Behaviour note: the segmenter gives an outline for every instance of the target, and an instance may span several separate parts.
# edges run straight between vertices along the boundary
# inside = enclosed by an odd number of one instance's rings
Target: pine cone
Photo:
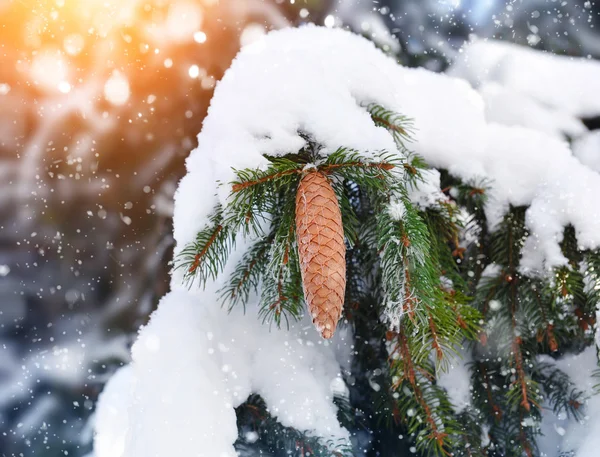
[[[332,338],[341,315],[344,300],[346,281],[345,245],[341,213],[335,193],[326,176],[319,171],[312,171],[302,178],[298,188],[296,199],[296,224],[299,258],[305,299],[314,324],[323,337],[327,339]]]

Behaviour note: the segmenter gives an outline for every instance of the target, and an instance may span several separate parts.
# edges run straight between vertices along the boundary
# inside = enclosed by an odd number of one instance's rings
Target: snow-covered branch
[[[276,156],[298,151],[306,145],[306,137],[321,145],[323,155],[344,147],[365,151],[396,150],[392,135],[374,123],[364,106],[374,102],[414,119],[415,131],[412,148],[434,167],[442,168],[465,180],[490,180],[492,196],[484,208],[492,228],[501,221],[510,206],[528,206],[527,225],[530,231],[521,268],[532,274],[566,263],[559,246],[565,225],[575,226],[580,244],[586,248],[600,248],[600,210],[595,201],[600,192],[600,175],[573,157],[567,142],[531,129],[488,122],[484,99],[463,80],[418,69],[402,68],[364,39],[345,31],[309,26],[273,32],[242,50],[217,87],[196,148],[187,159],[187,174],[179,185],[175,198],[174,233],[178,252],[205,226],[216,203],[226,204],[235,169],[266,167],[265,155]],[[342,334],[332,347],[316,339],[314,331],[302,322],[292,324],[289,330],[269,329],[256,322],[256,298],[247,303],[248,316],[237,309],[228,315],[217,302],[218,279],[201,291],[188,291],[182,284],[180,272],[172,274],[172,291],[165,297],[134,345],[132,364],[113,379],[100,403],[96,442],[98,457],[116,456],[139,457],[177,455],[234,455],[233,444],[236,438],[234,409],[252,392],[261,394],[279,421],[325,438],[347,439],[346,433],[336,421],[331,388],[348,356],[343,350],[335,356],[335,345],[347,350],[349,343]],[[569,114],[590,114],[597,106],[574,95],[569,101]],[[572,64],[589,78],[597,68],[584,61]],[[128,421],[114,422],[111,417],[127,415]],[[225,270],[231,271],[236,259],[234,255]]]

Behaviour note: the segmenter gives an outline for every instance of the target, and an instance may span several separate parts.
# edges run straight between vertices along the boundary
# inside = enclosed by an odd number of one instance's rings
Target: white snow
[[[598,194],[597,176],[591,170],[600,170],[599,138],[596,133],[589,133],[578,117],[600,115],[600,97],[593,97],[600,85],[600,62],[552,55],[509,43],[474,39],[464,47],[448,71],[449,75],[462,77],[472,83],[479,91],[485,103],[485,114],[487,121],[515,127],[522,126],[528,129],[512,128],[508,136],[505,129],[492,126],[494,149],[487,152],[489,168],[494,170],[488,175],[494,180],[492,192],[494,203],[486,206],[486,213],[493,223],[499,221],[508,205],[530,205],[527,214],[527,223],[532,232],[523,250],[521,269],[524,273],[535,274],[566,262],[558,247],[564,225],[571,223],[576,227],[580,245],[585,248],[598,248],[597,227],[600,212],[593,196]],[[579,165],[566,144],[559,141],[566,136],[576,139],[573,145],[573,153],[579,160]],[[540,134],[533,134],[529,129],[537,130]]]
[[[516,92],[527,95],[545,105],[559,109],[577,117],[591,117],[600,115],[600,98],[594,95],[600,93],[600,62],[587,59],[555,55],[500,41],[475,39],[465,45],[449,70],[450,75],[465,78],[477,87],[486,82],[495,82]]]
[[[583,164],[600,173],[600,131],[596,130],[589,133],[583,136],[573,143],[572,148],[574,156],[578,158]]]
[[[446,371],[438,370],[437,375],[437,384],[446,390],[449,398],[454,410],[457,414],[462,412],[471,405],[471,387],[469,366],[468,365],[472,360],[470,352],[467,348],[462,348],[457,351],[459,355],[454,357],[450,362],[449,366]]]
[[[597,457],[600,446],[600,396],[594,394],[594,387],[599,381],[592,375],[597,367],[596,347],[587,347],[582,353],[576,355],[570,354],[564,356],[560,359],[555,361],[550,356],[540,356],[540,361],[551,363],[568,375],[578,390],[584,392],[585,398],[584,404],[585,414],[581,422],[567,418],[564,414],[557,417],[553,414],[551,409],[545,409],[542,419],[541,429],[544,434],[544,439],[537,441],[540,446],[541,455],[547,457],[553,457],[563,452],[575,451],[574,457]]]
[[[406,212],[406,208],[404,204],[401,200],[391,200],[388,206],[388,211],[390,215],[393,220],[399,221],[403,220]]]
[[[325,146],[324,154],[343,146],[364,151],[395,150],[392,138],[384,129],[376,126],[362,106],[366,103],[376,102],[414,119],[415,131],[413,146],[432,166],[445,168],[460,177],[467,179],[488,177],[494,184],[493,195],[485,207],[492,226],[499,222],[509,205],[532,205],[526,221],[534,233],[544,237],[542,242],[534,235],[528,243],[533,256],[525,262],[525,271],[538,272],[563,263],[558,246],[564,225],[572,223],[579,234],[582,246],[592,248],[600,245],[600,209],[590,196],[600,193],[600,178],[572,157],[567,143],[531,129],[503,126],[488,122],[483,98],[464,81],[420,69],[410,69],[399,66],[365,39],[342,30],[309,26],[301,28],[273,32],[242,50],[217,88],[196,149],[187,160],[188,173],[181,182],[175,202],[175,236],[179,249],[192,240],[217,202],[225,202],[230,190],[227,184],[217,188],[217,182],[228,183],[234,178],[232,168],[258,167],[267,165],[263,154],[277,155],[300,149],[305,142],[297,131],[304,130]],[[577,123],[573,123],[566,131],[578,131]],[[173,281],[174,288],[182,281],[176,274]],[[587,70],[587,61],[580,64]]]
[[[503,86],[495,82],[487,82],[482,84],[479,90],[485,104],[485,116],[487,121],[510,126],[522,126],[552,135],[561,140],[566,136],[575,138],[587,132],[585,125],[574,116],[558,108],[549,106],[533,98],[527,94],[521,93],[511,88]]]
[[[244,402],[250,393],[258,393],[265,399],[271,412],[281,423],[331,439],[346,441],[349,435],[338,423],[332,397],[342,391],[339,366],[335,359],[336,345],[346,345],[340,338],[331,343],[320,340],[308,319],[294,323],[289,330],[265,327],[259,320],[253,303],[247,305],[247,314],[240,308],[229,313],[216,301],[214,286],[196,294],[182,290],[173,291],[165,296],[147,326],[142,329],[132,351],[133,362],[114,377],[99,400],[95,443],[96,457],[147,457],[176,455],[205,457],[222,456],[235,456],[233,445],[238,433],[234,408]],[[118,415],[118,421],[110,419]]]
[[[422,209],[426,209],[448,200],[441,190],[440,183],[441,176],[439,171],[434,169],[430,169],[421,171],[422,180],[419,180],[413,188],[409,189],[409,197],[412,203]]]
[[[127,365],[116,372],[106,385],[99,398],[99,404],[103,407],[98,407],[93,419],[95,431],[94,442],[94,449],[95,457],[116,457],[124,455],[125,444],[129,425],[128,408],[132,394],[132,366]]]
[[[489,178],[494,186],[485,209],[493,229],[510,205],[531,205],[526,221],[533,234],[527,242],[523,269],[533,273],[565,262],[558,246],[564,225],[574,224],[582,247],[600,247],[600,209],[593,196],[600,195],[600,176],[573,157],[566,143],[534,130],[491,123],[487,121],[484,100],[467,82],[421,69],[402,68],[363,38],[342,30],[308,26],[269,33],[243,49],[218,85],[195,150],[186,161],[187,171],[175,195],[174,232],[177,253],[203,228],[216,203],[226,203],[235,169],[267,166],[264,154],[280,155],[299,150],[304,144],[302,131],[324,146],[324,155],[342,146],[363,151],[396,151],[394,140],[385,129],[376,126],[363,106],[373,101],[414,119],[415,131],[413,146],[432,166],[445,168],[463,179]],[[280,422],[323,437],[346,440],[349,434],[337,423],[333,394],[340,391],[338,354],[348,354],[346,346],[351,344],[346,332],[340,332],[332,344],[321,340],[308,320],[292,324],[290,330],[265,327],[257,318],[255,298],[249,301],[246,316],[240,307],[229,314],[216,302],[221,279],[201,290],[187,290],[181,280],[181,272],[172,273],[172,291],[163,298],[149,324],[142,329],[133,350],[131,367],[107,388],[98,405],[98,418],[107,417],[107,407],[126,412],[118,432],[100,420],[95,443],[105,443],[108,449],[123,449],[122,455],[115,451],[109,457],[234,456],[233,444],[237,436],[234,407],[242,403],[252,391],[261,395]],[[587,98],[574,95],[568,104],[570,114],[589,113],[596,108]],[[233,255],[225,270],[231,269],[239,255]],[[516,83],[511,86],[523,92],[527,85]],[[589,81],[589,89],[600,83],[600,78]],[[561,104],[559,97],[549,103]],[[536,100],[536,91],[527,94]]]

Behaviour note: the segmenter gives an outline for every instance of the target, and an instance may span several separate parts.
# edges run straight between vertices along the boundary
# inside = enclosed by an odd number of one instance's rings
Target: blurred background
[[[128,350],[138,327],[144,323],[167,288],[172,248],[171,228],[172,196],[184,169],[184,158],[195,145],[213,90],[241,46],[256,39],[269,30],[311,22],[330,27],[347,27],[365,36],[403,64],[443,71],[470,35],[495,38],[561,54],[600,59],[600,2],[587,0],[379,0],[33,0],[0,0],[0,456],[86,456],[91,450],[94,401],[113,370],[129,360]]]

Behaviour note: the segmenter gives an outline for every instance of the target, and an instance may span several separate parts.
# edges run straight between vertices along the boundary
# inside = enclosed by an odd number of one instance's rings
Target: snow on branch
[[[499,84],[513,91],[526,95],[543,104],[566,112],[577,117],[594,117],[600,115],[600,98],[591,95],[600,93],[600,62],[588,59],[560,56],[531,49],[526,47],[500,41],[475,39],[464,47],[449,71],[450,75],[461,77],[467,80],[477,87],[492,82]]]
[[[323,153],[330,153],[341,147],[365,151],[396,150],[393,139],[385,129],[376,125],[364,106],[375,103],[414,119],[414,142],[410,146],[432,166],[446,169],[463,179],[489,179],[492,183],[492,197],[485,206],[491,227],[499,222],[510,205],[529,205],[527,224],[533,234],[528,241],[530,256],[524,263],[526,271],[538,271],[565,263],[558,246],[564,225],[573,224],[585,249],[600,247],[600,210],[592,197],[600,192],[600,177],[572,157],[567,143],[529,129],[497,125],[486,121],[483,98],[464,81],[425,70],[404,68],[377,50],[371,42],[345,31],[307,26],[270,33],[260,41],[242,50],[217,88],[196,149],[187,160],[188,173],[180,183],[175,206],[175,238],[180,250],[194,238],[217,203],[224,204],[231,190],[228,185],[235,177],[233,169],[266,167],[265,154],[276,156],[298,151],[304,146],[306,135],[323,146]],[[582,74],[592,77],[597,66],[582,67]],[[175,275],[172,286],[178,287],[181,278]]]
[[[143,457],[166,456],[233,457],[237,455],[233,447],[238,435],[234,408],[243,403],[251,393],[257,393],[267,402],[270,412],[283,424],[345,445],[348,440],[348,432],[339,425],[333,400],[339,381],[339,365],[336,361],[336,347],[345,345],[345,337],[340,335],[336,343],[324,343],[313,330],[309,319],[296,322],[288,329],[267,328],[252,310],[244,314],[242,307],[235,307],[230,314],[216,302],[217,292],[209,287],[199,296],[183,291],[173,291],[164,297],[148,325],[142,329],[132,351],[132,363],[119,371],[109,382],[99,401],[96,423],[95,449],[96,457]]]
[[[492,190],[485,209],[491,226],[499,222],[510,205],[528,206],[527,223],[532,233],[527,242],[524,267],[533,272],[566,262],[558,246],[564,226],[572,223],[584,248],[600,247],[600,210],[593,197],[600,195],[600,176],[573,157],[566,143],[532,130],[486,123],[483,99],[465,81],[419,69],[405,69],[376,49],[370,41],[342,30],[308,26],[273,32],[242,50],[218,85],[197,146],[187,160],[187,172],[176,194],[174,221],[176,255],[204,229],[215,206],[227,204],[236,170],[268,167],[266,156],[279,156],[300,151],[308,139],[322,146],[321,154],[330,154],[342,147],[362,151],[397,151],[393,136],[385,128],[377,125],[366,108],[373,102],[414,120],[414,142],[409,145],[433,167],[446,169],[462,179],[489,180]],[[106,407],[127,412],[128,423],[115,430],[110,420],[99,423],[96,439],[97,457],[140,457],[176,455],[233,456],[237,434],[234,409],[252,393],[259,393],[280,423],[329,439],[347,440],[347,432],[337,422],[332,390],[349,349],[342,331],[331,344],[320,341],[314,331],[302,321],[292,324],[290,329],[269,329],[257,320],[257,297],[251,296],[246,306],[247,315],[237,306],[230,314],[218,304],[219,279],[207,282],[205,290],[188,290],[182,282],[182,271],[173,272],[172,290],[163,300],[134,345],[132,365],[109,386],[99,405],[99,418],[106,417]],[[238,242],[238,252],[231,256],[222,277],[228,277],[244,250]],[[123,449],[123,453],[102,453],[100,449]],[[119,399],[120,406],[113,406],[110,397]]]

